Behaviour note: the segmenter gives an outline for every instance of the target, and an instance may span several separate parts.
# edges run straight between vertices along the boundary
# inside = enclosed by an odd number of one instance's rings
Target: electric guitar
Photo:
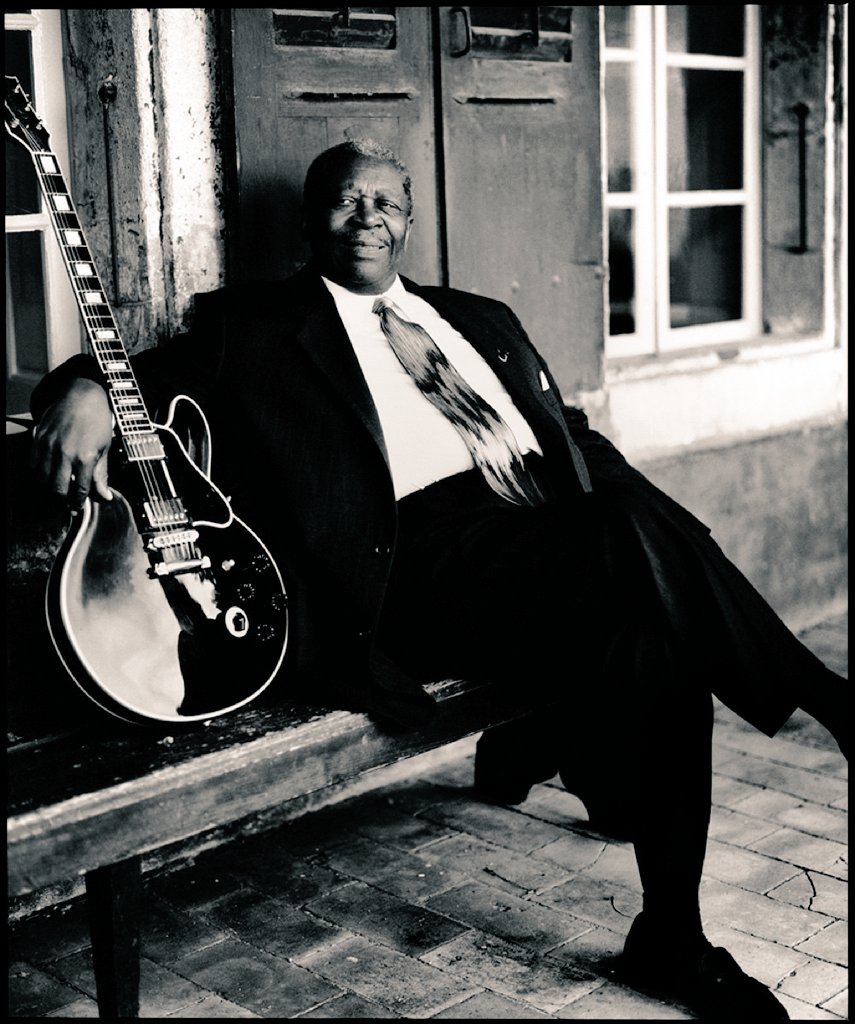
[[[174,398],[165,425],[155,424],[149,417],[120,334],[48,134],[16,77],[6,77],[5,128],[30,153],[93,354],[104,377],[115,424],[110,473],[113,501],[86,499],[80,512],[74,516],[49,578],[46,600],[48,624],[55,647],[70,676],[95,703],[119,718],[138,723],[201,721],[230,712],[252,701],[267,687],[283,661],[288,635],[287,597],[280,573],[265,545],[233,512],[229,501],[210,480],[210,433],[202,409],[186,395]],[[178,434],[191,437],[198,461],[191,459]]]

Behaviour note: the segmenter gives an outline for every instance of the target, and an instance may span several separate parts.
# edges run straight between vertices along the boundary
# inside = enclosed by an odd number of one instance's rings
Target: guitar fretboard
[[[140,461],[164,458],[163,450],[147,412],[114,316],[56,157],[51,151],[34,152],[33,157],[40,184],[56,233],[93,354],[108,384],[108,394],[116,419],[116,426],[124,441],[129,459]]]

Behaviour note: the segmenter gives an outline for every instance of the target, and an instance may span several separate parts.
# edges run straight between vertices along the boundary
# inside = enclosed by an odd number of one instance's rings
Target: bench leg
[[[88,872],[86,876],[86,886],[98,1007],[100,1018],[139,1018],[141,861],[138,856],[122,862]]]

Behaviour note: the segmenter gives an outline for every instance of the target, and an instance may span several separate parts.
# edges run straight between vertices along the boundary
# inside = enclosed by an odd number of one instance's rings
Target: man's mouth
[[[374,252],[382,250],[386,248],[385,243],[374,239],[366,239],[352,238],[345,241],[345,246],[355,252]]]

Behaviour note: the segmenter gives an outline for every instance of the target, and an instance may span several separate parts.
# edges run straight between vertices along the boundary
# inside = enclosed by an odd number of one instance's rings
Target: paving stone
[[[575,833],[565,833],[537,850],[536,855],[538,859],[549,860],[565,869],[569,874],[575,874],[592,866],[603,854],[607,845],[605,841],[591,838]]]
[[[773,790],[763,790],[741,802],[739,809],[743,814],[788,826],[805,833],[834,840],[843,843],[848,842],[848,815],[843,811],[830,808]]]
[[[749,754],[737,755],[730,761],[717,767],[717,774],[728,776],[742,782],[752,783],[827,805],[843,794],[848,787],[844,779],[831,778],[829,775],[777,764]]]
[[[610,881],[580,875],[538,896],[538,902],[567,912],[583,921],[599,925],[625,936],[634,918],[642,909],[641,889],[633,890]]]
[[[81,992],[51,976],[31,964],[23,962],[14,962],[9,966],[8,977],[9,992],[8,997],[8,1013],[14,1017],[25,1017],[40,1016],[58,1008],[65,1007],[79,998]]]
[[[245,885],[297,906],[346,884],[348,880],[317,861],[293,855],[286,846],[287,839],[279,833],[274,833],[264,844],[254,843],[251,847],[244,844],[225,847],[219,854],[217,862],[231,875],[238,879]]]
[[[191,909],[199,911],[214,904],[223,897],[243,888],[241,881],[232,875],[213,864],[201,862],[157,876],[147,881],[146,889],[175,907]]]
[[[592,925],[587,931],[551,951],[549,955],[551,959],[561,960],[581,970],[608,976],[613,972],[616,960],[624,946],[625,935],[606,927]]]
[[[97,1018],[99,1015],[96,1000],[86,997],[82,997],[69,1004],[51,1012],[44,1014],[45,1017],[57,1017],[65,1019],[78,1018]]]
[[[312,914],[412,956],[416,956],[447,941],[465,930],[465,926],[424,906],[415,906],[361,882],[354,882],[348,886],[308,904],[306,908]]]
[[[569,914],[479,883],[472,882],[430,899],[426,905],[455,920],[508,941],[518,943],[529,950],[543,953],[587,930],[587,924]]]
[[[785,945],[736,930],[721,922],[710,922],[705,919],[705,932],[710,941],[715,945],[724,947],[732,954],[744,971],[771,989],[775,989],[788,974],[808,961],[806,954],[796,951]]]
[[[372,840],[355,836],[349,846],[337,848],[329,857],[329,863],[338,871],[406,900],[417,900],[430,896],[459,884],[466,876],[456,868],[461,862],[442,857],[435,852],[447,839],[433,844],[421,856],[408,853],[396,848],[391,848]]]
[[[432,821],[450,826],[460,832],[472,835],[522,853],[530,853],[565,835],[564,831],[550,823],[531,818],[504,807],[461,798],[455,801],[429,806],[421,815]]]
[[[398,1015],[379,1005],[368,1001],[352,993],[345,993],[323,1003],[319,1006],[298,1015],[298,1019],[397,1019]]]
[[[807,835],[796,830],[784,827],[767,837],[751,844],[752,849],[802,867],[808,867],[828,873],[835,877],[844,879],[848,877],[847,846],[842,843]]]
[[[557,1012],[555,1016],[561,1019],[588,1019],[617,1021],[622,1020],[681,1020],[694,1019],[691,1015],[681,1009],[616,984],[607,982],[594,991],[574,1001]]]
[[[434,1015],[432,1019],[486,1019],[490,1020],[507,1019],[517,1020],[522,1019],[552,1019],[551,1015],[546,1014],[531,1007],[510,1000],[491,992],[483,992],[471,997],[463,1002]]]
[[[262,951],[234,939],[226,939],[221,943],[189,955],[173,965],[175,970],[194,981],[200,986],[263,1017],[291,1017],[316,1006],[337,994],[340,990],[325,980],[285,960]]]
[[[747,753],[773,762],[830,774],[838,774],[845,769],[845,759],[839,752],[808,746],[780,736],[770,737],[758,732],[746,734],[723,730],[716,735],[723,748]]]
[[[809,1003],[819,1005],[846,990],[848,981],[848,973],[847,968],[812,958],[791,972],[784,978],[779,987],[780,991]]]
[[[36,964],[67,955],[88,947],[90,943],[88,910],[84,898],[36,914],[29,918],[14,924],[9,931],[9,954],[14,959]]]
[[[844,1019],[848,1019],[848,989],[822,1003],[822,1008],[838,1015]]]
[[[744,845],[768,835],[776,829],[775,822],[765,820],[760,816],[752,816],[747,810],[747,806],[753,798],[750,797],[740,802],[739,811],[715,807],[711,816],[709,838],[733,845]]]
[[[798,943],[797,949],[810,955],[843,966],[848,965],[848,923],[835,921],[805,940]]]
[[[775,899],[841,920],[848,920],[848,883],[820,872],[802,871],[791,880],[771,890],[768,895]]]
[[[170,1014],[170,1018],[212,1019],[225,1018],[252,1018],[259,1019],[260,1015],[216,995],[209,995],[198,1002]]]
[[[822,916],[713,879],[705,879],[701,884],[700,901],[703,921],[713,924],[717,922],[726,923],[741,931],[790,946],[795,946],[818,932],[827,919]]]
[[[704,875],[733,884],[757,893],[764,893],[799,873],[799,869],[790,864],[734,846],[709,839],[707,846],[707,852],[704,865]]]
[[[225,936],[223,929],[196,915],[177,910],[155,896],[143,900],[141,934],[141,952],[156,963],[167,964],[205,946],[221,941]]]
[[[466,835],[460,834],[433,844],[422,856],[434,865],[443,864],[447,876],[454,875],[457,879],[456,884],[461,884],[467,877],[518,895],[524,892],[535,892],[568,879],[568,871],[542,858],[539,850],[537,856],[519,854],[497,845]],[[454,869],[464,867],[465,872]]]
[[[231,930],[245,943],[290,960],[297,960],[302,956],[333,944],[344,935],[341,930],[301,910],[262,894],[241,892],[225,898],[209,911],[213,920]]]
[[[586,879],[613,883],[620,887],[641,892],[641,884],[634,849],[630,843],[610,841],[606,845],[600,856],[592,863],[581,871],[577,877],[579,880]]]
[[[353,936],[332,949],[306,958],[303,965],[313,973],[328,979],[347,991],[355,993],[370,1002],[375,1002],[403,1017],[427,1018],[461,1001],[479,990],[420,960],[405,956],[397,951],[361,936]]]
[[[197,1002],[205,995],[200,986],[187,979],[185,972],[168,969],[141,956],[140,967],[140,1015],[158,1017],[165,1016],[192,1003]],[[57,961],[51,965],[51,971],[68,983],[94,999],[96,995],[94,974],[90,950],[85,950]]]
[[[367,801],[348,821],[347,827],[350,831],[379,843],[401,850],[412,852],[447,836],[454,831],[435,822],[406,812],[399,807],[395,795]]]
[[[542,784],[533,787],[527,799],[519,808],[526,814],[559,826],[573,826],[587,823],[588,815],[585,806],[578,797],[554,785]]]
[[[824,1009],[794,998],[782,993],[776,993],[776,997],[787,1011],[792,1020],[825,1020],[838,1021],[842,1019],[846,1019]]]
[[[571,968],[568,964],[533,954],[531,950],[481,932],[470,932],[425,955],[423,960],[457,977],[462,981],[473,986],[479,985],[525,1003],[543,1011],[553,1013],[574,998],[585,994],[602,984],[602,980]]]
[[[712,782],[712,801],[713,805],[727,808],[738,807],[742,801],[761,791],[763,787],[752,783],[745,782],[733,777],[714,772]]]

